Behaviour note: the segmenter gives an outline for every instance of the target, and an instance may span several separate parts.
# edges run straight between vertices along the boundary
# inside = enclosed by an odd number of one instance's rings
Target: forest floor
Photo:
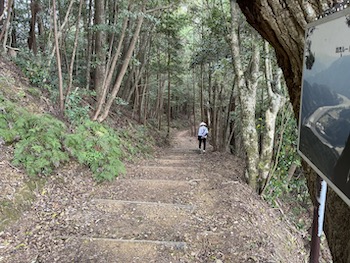
[[[241,160],[231,155],[208,151],[204,154],[198,153],[196,138],[190,137],[187,131],[180,131],[175,134],[172,147],[160,150],[154,158],[128,165],[126,174],[114,181],[97,184],[82,166],[71,164],[50,177],[44,186],[39,184],[34,188],[35,200],[27,211],[19,217],[18,221],[0,233],[0,262],[12,263],[57,262],[207,262],[272,262],[306,262],[307,254],[302,237],[284,219],[280,211],[271,208],[242,181],[244,168]],[[11,184],[18,189],[18,182],[8,177],[7,189],[2,179],[1,192],[11,196]],[[2,178],[6,177],[4,171],[8,170],[9,174],[20,173],[3,158],[1,173]]]

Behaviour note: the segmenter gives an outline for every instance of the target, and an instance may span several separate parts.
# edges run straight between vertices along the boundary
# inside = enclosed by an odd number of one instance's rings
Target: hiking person
[[[207,124],[205,122],[201,122],[198,131],[199,150],[201,151],[201,146],[203,141],[203,153],[205,153],[206,145],[206,139],[208,135],[208,131]]]

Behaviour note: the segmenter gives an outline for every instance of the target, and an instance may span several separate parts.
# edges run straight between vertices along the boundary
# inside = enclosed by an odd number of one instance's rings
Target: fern
[[[19,119],[15,124],[15,130],[18,131],[21,140],[17,143],[15,148],[13,164],[21,166],[25,168],[29,175],[41,174],[48,175],[52,173],[53,169],[69,159],[68,153],[64,151],[63,146],[61,142],[64,138],[66,127],[61,121],[59,121],[48,115],[32,115],[26,114],[24,118]]]
[[[125,172],[125,168],[121,160],[120,141],[116,133],[110,128],[99,123],[88,120],[86,120],[83,124],[79,125],[74,133],[67,136],[64,143],[70,154],[78,160],[78,162],[89,166],[96,180],[100,181],[105,180],[111,180],[120,174]]]
[[[122,160],[131,158],[140,153],[148,152],[153,142],[152,137],[147,135],[147,130],[143,128],[120,129],[118,133],[110,127],[84,118],[75,120],[83,123],[75,127],[74,133],[67,134],[65,124],[49,115],[35,115],[27,112],[0,96],[0,136],[7,144],[13,144],[15,148],[14,155],[13,164],[24,168],[29,175],[43,174],[48,175],[63,162],[68,161],[70,157],[75,158],[79,163],[87,165],[93,173],[95,179],[99,181],[106,180],[112,180],[117,176],[125,172],[125,168]]]

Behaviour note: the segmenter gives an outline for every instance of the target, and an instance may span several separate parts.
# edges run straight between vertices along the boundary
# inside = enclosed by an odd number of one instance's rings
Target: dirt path
[[[205,154],[198,154],[196,138],[190,137],[186,131],[180,131],[174,138],[174,146],[159,153],[157,157],[129,167],[126,175],[113,182],[97,185],[91,180],[86,180],[86,175],[72,174],[70,167],[64,177],[56,175],[55,179],[47,185],[46,192],[38,194],[38,199],[29,213],[22,218],[17,226],[1,234],[2,241],[5,256],[0,257],[0,262],[131,262],[139,263],[146,262],[168,263],[173,262],[292,262],[304,262],[305,254],[302,243],[281,220],[278,214],[270,208],[243,183],[241,178],[243,169],[241,162],[233,156],[209,151]]]

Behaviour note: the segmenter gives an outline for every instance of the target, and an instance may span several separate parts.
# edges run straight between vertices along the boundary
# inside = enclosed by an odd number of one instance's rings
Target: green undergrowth
[[[15,149],[12,164],[25,170],[30,175],[49,175],[62,164],[72,159],[74,159],[90,168],[96,180],[101,181],[106,180],[110,180],[125,172],[123,161],[130,160],[139,155],[146,155],[151,153],[153,143],[152,139],[148,134],[147,128],[139,126],[115,130],[107,125],[85,119],[78,125],[72,128],[68,129],[65,123],[47,114],[33,114],[17,106],[0,95],[0,138],[7,144],[13,144]]]
[[[97,180],[111,180],[118,175],[125,172],[124,166],[121,160],[122,155],[120,147],[121,143],[117,134],[110,128],[99,123],[87,120],[84,123],[78,126],[74,133],[69,134],[65,137],[64,144],[72,156],[76,158],[78,162],[89,166],[94,175]]]

